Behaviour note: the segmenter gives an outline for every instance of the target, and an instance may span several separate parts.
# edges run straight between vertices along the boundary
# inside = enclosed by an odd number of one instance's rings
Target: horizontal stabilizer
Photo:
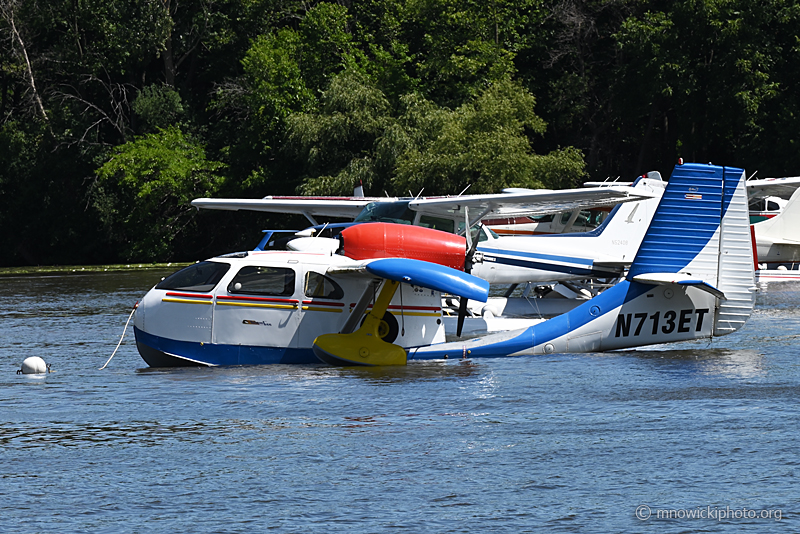
[[[723,292],[702,280],[677,273],[648,273],[634,276],[633,281],[645,284],[666,285],[671,285],[692,286],[707,292],[716,297],[726,301],[726,298]]]

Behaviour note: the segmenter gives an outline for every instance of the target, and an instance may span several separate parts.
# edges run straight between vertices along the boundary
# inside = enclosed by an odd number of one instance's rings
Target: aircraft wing
[[[338,217],[354,219],[368,203],[379,201],[392,201],[397,199],[384,197],[342,197],[268,196],[261,199],[221,199],[201,198],[193,200],[191,204],[198,209],[208,209],[237,211],[241,210],[260,211],[274,213],[297,214],[313,217],[317,216],[328,217]]]
[[[465,297],[469,299],[484,302],[488,299],[489,283],[473,275],[434,263],[408,258],[380,258],[376,259],[363,260],[352,265],[331,267],[325,272],[332,274],[374,275],[383,278]]]
[[[746,189],[750,200],[762,198],[769,196],[776,196],[781,198],[788,199],[800,185],[800,176],[796,177],[773,178],[757,179],[751,179],[746,181]],[[634,183],[632,182],[605,181],[607,182],[586,182],[583,186],[590,187],[628,186]]]
[[[769,196],[777,196],[788,200],[792,195],[800,186],[800,176],[795,177],[755,179],[747,180],[746,185],[748,196],[750,200],[762,198]]]
[[[468,195],[455,197],[423,198],[412,200],[409,205],[410,209],[431,215],[441,215],[465,212],[465,208],[469,209],[470,219],[484,218],[490,215],[501,216],[541,215],[605,206],[612,206],[620,203],[647,199],[657,197],[656,193],[625,186],[605,186],[592,188],[557,190],[510,189],[498,194]]]

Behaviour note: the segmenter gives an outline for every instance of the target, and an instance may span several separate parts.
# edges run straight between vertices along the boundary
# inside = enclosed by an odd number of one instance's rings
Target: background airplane
[[[757,262],[762,265],[775,267],[779,265],[790,266],[800,261],[800,187],[795,189],[779,214],[753,225],[754,234],[757,250]]]
[[[620,276],[632,259],[653,214],[664,187],[664,182],[659,177],[643,178],[630,185],[552,191],[546,190],[507,190],[501,194],[369,201],[358,197],[313,199],[196,199],[191,203],[199,209],[249,210],[290,213],[304,213],[310,221],[317,222],[314,216],[351,215],[361,208],[354,222],[387,222],[411,224],[452,233],[465,233],[466,270],[494,284],[512,284]],[[487,217],[512,217],[527,214],[573,213],[568,228],[583,209],[601,206],[615,206],[601,225],[591,232],[559,235],[557,239],[541,241],[541,236],[523,236],[501,237],[485,227],[467,234],[465,229]],[[265,248],[265,242],[278,240],[270,232],[257,248]],[[288,247],[310,246],[302,241]],[[292,238],[283,233],[283,240]]]
[[[501,193],[495,194],[408,198],[386,197],[265,197],[261,199],[216,199],[202,198],[193,200],[192,205],[199,209],[210,209],[235,211],[244,210],[304,215],[313,226],[320,226],[317,217],[341,218],[349,219],[355,222],[391,222],[432,228],[452,233],[464,233],[467,220],[471,226],[487,217],[512,217],[526,215],[544,215],[597,207],[612,207],[619,203],[630,202],[655,197],[653,193],[628,186],[610,186],[591,188],[556,190],[507,189]]]
[[[438,345],[409,350],[409,359],[453,357],[492,357],[569,352],[590,352],[629,348],[641,345],[720,336],[733,332],[743,326],[752,312],[755,300],[754,271],[743,170],[709,165],[687,164],[676,166],[650,226],[624,280],[568,313],[524,329]]]

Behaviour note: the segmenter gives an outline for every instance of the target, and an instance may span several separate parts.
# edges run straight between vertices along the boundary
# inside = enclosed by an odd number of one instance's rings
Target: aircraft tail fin
[[[787,204],[779,214],[772,218],[756,223],[755,228],[758,236],[769,237],[774,242],[783,244],[786,235],[793,235],[800,226],[800,187],[794,191]]]
[[[611,213],[599,227],[582,235],[598,238],[602,244],[601,248],[607,256],[614,259],[618,264],[628,264],[635,255],[658,206],[660,198],[657,196],[653,198],[620,204],[613,209]],[[654,177],[647,176],[639,177],[632,187],[652,192],[664,191],[666,184],[659,175]],[[597,265],[602,264],[609,260],[598,260]]]
[[[742,326],[752,312],[755,296],[752,290],[755,284],[752,256],[752,242],[750,236],[744,170],[736,168],[697,164],[677,165],[627,276],[632,281],[676,275],[680,278],[693,280],[718,292],[720,298],[715,315],[714,335],[722,335],[736,330]]]

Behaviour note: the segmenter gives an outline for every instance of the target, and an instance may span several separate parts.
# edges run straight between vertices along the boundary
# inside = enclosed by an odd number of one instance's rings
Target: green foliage
[[[306,162],[306,172],[312,177],[305,181],[300,190],[305,194],[351,194],[355,185],[361,181],[366,186],[377,185],[372,151],[376,141],[390,120],[390,107],[386,98],[366,76],[349,68],[333,78],[329,88],[322,94],[319,112],[294,114],[288,119],[289,129],[288,142],[302,161]]]
[[[771,16],[764,13],[763,6],[740,0],[708,0],[703,2],[676,2],[663,12],[647,11],[640,17],[632,17],[625,21],[616,36],[621,50],[631,59],[632,67],[643,68],[650,76],[647,80],[649,93],[655,93],[666,105],[680,109],[685,116],[675,139],[687,152],[684,156],[693,159],[708,151],[708,145],[720,142],[735,146],[748,141],[743,137],[759,132],[759,108],[779,93],[774,68],[781,61],[775,46],[769,51],[763,46],[773,40],[775,11]],[[626,72],[627,77],[640,74]]]
[[[329,90],[323,95],[321,112],[313,114],[299,114],[291,117],[290,141],[300,148],[304,160],[308,161],[310,175],[300,190],[307,194],[347,194],[361,181],[369,189],[399,194],[416,193],[423,189],[429,194],[455,194],[469,186],[472,193],[496,192],[505,187],[532,187],[573,185],[584,175],[583,160],[577,150],[563,150],[544,156],[535,155],[526,134],[543,134],[546,125],[534,112],[535,98],[517,83],[505,79],[488,87],[477,97],[452,112],[411,93],[403,98],[404,111],[397,117],[392,117],[386,100],[380,92],[365,79],[352,72],[346,71],[334,79]]]
[[[408,143],[397,159],[395,190],[416,192],[424,188],[427,194],[456,194],[469,186],[471,193],[497,192],[506,187],[540,187],[544,184],[572,184],[584,176],[583,161],[578,151],[563,151],[545,156],[535,155],[525,132],[542,134],[546,124],[533,112],[535,98],[518,84],[505,80],[490,86],[476,98],[451,112],[439,109],[426,102],[415,99],[406,100],[410,105],[400,122],[405,125]]]
[[[132,109],[143,122],[142,131],[152,131],[165,128],[176,123],[184,113],[184,110],[179,93],[171,87],[164,85],[150,85],[140,91],[133,103]]]
[[[534,27],[547,15],[540,0],[497,0],[490,2],[454,0],[416,0],[408,3],[406,16],[415,23],[406,30],[413,36],[411,52],[417,59],[418,76],[423,82],[424,95],[438,103],[454,107],[462,103],[465,99],[475,95],[489,82],[499,81],[516,74],[515,59],[521,44],[529,39],[526,34],[534,35]]]
[[[370,0],[359,2],[279,0],[145,0],[134,2],[12,0],[0,6],[0,138],[0,220],[6,229],[0,263],[39,263],[45,261],[112,261],[209,255],[257,239],[259,226],[292,225],[286,218],[264,220],[244,214],[190,213],[187,201],[204,194],[253,197],[286,193],[349,194],[360,181],[372,194],[445,193],[495,191],[508,186],[572,187],[588,173],[597,180],[616,175],[626,179],[653,169],[668,174],[677,158],[742,166],[763,176],[795,175],[800,164],[800,46],[796,29],[800,23],[800,3],[788,0],[678,0],[491,0]]]
[[[261,129],[266,133],[265,137],[271,139],[276,132],[281,132],[285,120],[290,113],[307,110],[315,97],[307,87],[301,73],[300,37],[294,30],[284,29],[272,35],[260,35],[247,52],[242,62],[245,78],[250,87],[249,104]]]
[[[347,9],[343,6],[328,2],[321,2],[307,12],[299,27],[299,32],[301,37],[303,62],[301,68],[309,87],[319,91],[325,90],[331,77],[343,69],[349,60],[351,60],[356,50],[351,36],[347,29],[348,18]]]
[[[110,240],[123,247],[123,257],[127,260],[135,259],[148,261],[160,258],[172,259],[172,244],[180,239],[194,220],[190,201],[195,198],[214,195],[223,180],[218,173],[224,169],[224,164],[207,160],[202,146],[188,137],[178,128],[173,126],[141,137],[115,148],[112,157],[97,170],[98,183],[94,193],[94,207],[99,211]]]

